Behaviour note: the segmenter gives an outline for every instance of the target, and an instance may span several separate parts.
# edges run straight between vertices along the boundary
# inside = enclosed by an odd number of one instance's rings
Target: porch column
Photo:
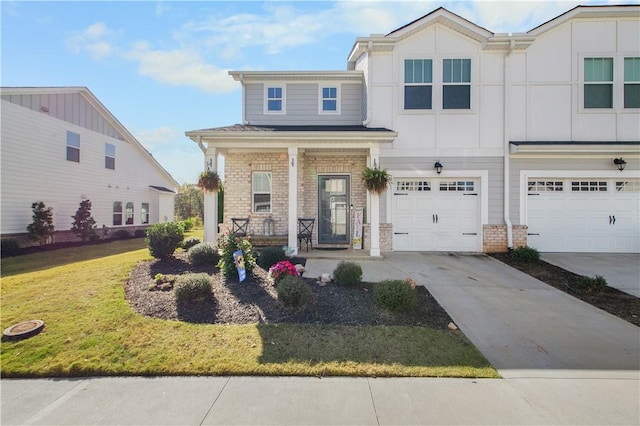
[[[298,255],[297,238],[297,218],[298,202],[297,198],[298,184],[297,170],[298,166],[298,147],[288,147],[288,172],[289,183],[288,206],[288,245],[293,251],[293,255]]]
[[[380,226],[380,208],[379,195],[368,192],[368,195],[370,208],[367,214],[370,225],[370,256],[375,257],[381,256],[380,247],[380,235],[379,230]],[[380,167],[379,158],[379,147],[370,147],[368,162],[370,167]]]
[[[204,241],[216,244],[217,242],[218,226],[218,193],[216,192],[204,191]],[[218,154],[216,148],[208,147],[205,156],[205,170],[213,171],[217,171]]]

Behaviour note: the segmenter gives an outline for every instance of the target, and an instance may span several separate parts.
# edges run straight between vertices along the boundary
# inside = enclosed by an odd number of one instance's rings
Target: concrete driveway
[[[608,285],[640,298],[640,254],[614,253],[543,253],[541,256],[542,260],[577,274],[593,277],[597,275],[603,276],[607,281]]]

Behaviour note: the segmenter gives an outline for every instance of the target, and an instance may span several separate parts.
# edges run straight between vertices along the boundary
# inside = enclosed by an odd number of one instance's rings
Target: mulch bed
[[[490,255],[504,263],[540,280],[581,300],[620,318],[630,323],[640,327],[640,299],[634,296],[612,287],[607,287],[599,291],[589,291],[581,281],[582,276],[540,260],[536,262],[519,262],[509,253],[496,253]]]
[[[373,284],[367,283],[353,287],[330,284],[321,286],[316,279],[304,278],[312,290],[314,301],[304,309],[285,308],[277,299],[277,291],[264,270],[256,266],[253,274],[242,283],[226,281],[221,272],[213,266],[197,267],[190,264],[183,253],[177,253],[173,259],[141,262],[134,268],[125,284],[125,295],[133,309],[140,314],[157,318],[198,323],[229,324],[274,323],[328,324],[347,325],[394,325],[423,326],[435,329],[446,329],[452,319],[423,286],[417,286],[417,303],[411,311],[404,313],[392,313],[377,306],[373,300]],[[190,273],[206,272],[212,277],[213,294],[210,299],[195,303],[176,303],[173,291],[149,291],[148,288],[156,274],[175,275]]]

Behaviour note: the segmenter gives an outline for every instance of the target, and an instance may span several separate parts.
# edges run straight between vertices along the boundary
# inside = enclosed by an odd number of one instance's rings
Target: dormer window
[[[266,102],[265,109],[265,113],[285,113],[285,99],[284,97],[285,93],[284,86],[277,86],[266,86],[266,91],[265,96]]]
[[[340,94],[339,85],[332,85],[322,86],[321,84],[320,88],[319,99],[320,97],[319,112],[322,114],[336,114],[340,113],[340,104],[339,100]]]

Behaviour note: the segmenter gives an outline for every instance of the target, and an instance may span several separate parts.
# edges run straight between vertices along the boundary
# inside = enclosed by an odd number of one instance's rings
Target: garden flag
[[[234,260],[238,273],[239,278],[239,282],[245,281],[246,277],[246,272],[244,259],[242,249],[237,251],[233,253]]]

